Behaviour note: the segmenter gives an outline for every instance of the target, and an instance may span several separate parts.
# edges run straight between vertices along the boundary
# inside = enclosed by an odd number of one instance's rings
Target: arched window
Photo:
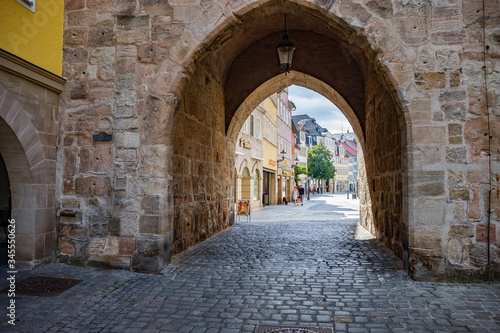
[[[258,170],[255,170],[253,185],[253,198],[254,200],[258,200],[259,194],[259,175]]]

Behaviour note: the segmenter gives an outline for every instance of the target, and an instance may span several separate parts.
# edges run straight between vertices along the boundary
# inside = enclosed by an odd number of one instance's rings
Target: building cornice
[[[15,75],[35,83],[59,94],[62,92],[66,80],[63,78],[25,60],[2,49],[0,49],[0,69],[4,70]]]

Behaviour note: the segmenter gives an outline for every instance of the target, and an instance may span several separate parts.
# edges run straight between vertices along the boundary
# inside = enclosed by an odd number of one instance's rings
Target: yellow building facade
[[[275,205],[277,202],[276,194],[277,190],[276,185],[277,177],[276,179],[278,165],[277,158],[277,136],[276,132],[277,110],[277,102],[276,104],[277,94],[275,93],[264,100],[261,104],[262,107],[265,111],[263,119],[263,205]]]
[[[59,0],[37,1],[32,9],[15,0],[5,0],[0,2],[0,19],[2,23],[0,25],[0,48],[37,66],[57,75],[62,76],[63,36],[64,0]]]

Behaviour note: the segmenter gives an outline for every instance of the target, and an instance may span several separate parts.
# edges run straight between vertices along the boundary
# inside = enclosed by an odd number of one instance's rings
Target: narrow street
[[[48,265],[32,271],[17,272],[18,280],[34,275],[78,279],[83,281],[55,297],[16,296],[16,327],[8,326],[6,314],[1,315],[0,331],[5,332],[218,332],[222,333],[253,332],[258,325],[308,326],[330,328],[337,332],[500,332],[500,285],[419,283],[410,280],[402,269],[402,263],[368,234],[356,227],[359,217],[358,200],[347,199],[345,194],[314,195],[301,206],[270,206],[252,214],[250,223],[244,217],[231,228],[174,257],[171,265],[158,275],[55,264]],[[0,288],[7,287],[6,273],[3,269]],[[1,309],[6,309],[7,296],[2,293]]]

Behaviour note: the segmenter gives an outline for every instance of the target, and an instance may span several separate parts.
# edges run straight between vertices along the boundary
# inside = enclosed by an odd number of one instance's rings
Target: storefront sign
[[[277,162],[277,161],[270,159],[269,160],[269,165],[271,165],[276,166]]]

